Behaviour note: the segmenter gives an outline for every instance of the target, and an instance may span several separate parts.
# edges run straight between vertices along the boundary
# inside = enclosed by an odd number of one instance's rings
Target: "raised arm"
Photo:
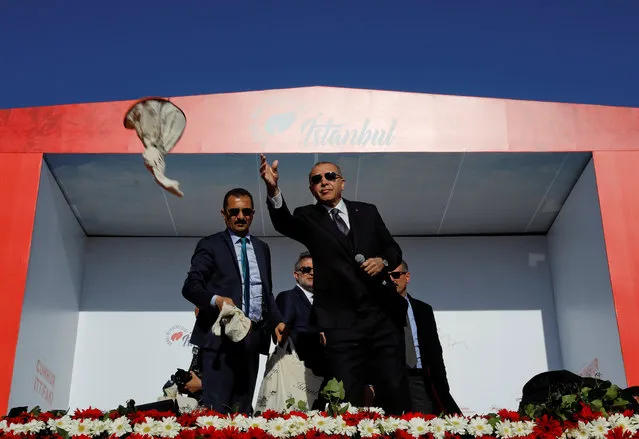
[[[280,233],[286,236],[303,243],[308,236],[305,223],[290,212],[284,200],[278,185],[279,172],[278,171],[278,162],[276,159],[271,165],[267,162],[266,158],[262,153],[261,157],[260,174],[265,183],[267,194],[267,206],[273,227]]]

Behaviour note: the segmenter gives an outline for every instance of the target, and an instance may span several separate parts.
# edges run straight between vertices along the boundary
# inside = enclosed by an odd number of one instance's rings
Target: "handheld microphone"
[[[366,259],[364,255],[358,253],[355,257],[355,261],[360,265],[366,261]],[[382,285],[384,286],[388,285],[387,284],[386,280],[382,280]]]

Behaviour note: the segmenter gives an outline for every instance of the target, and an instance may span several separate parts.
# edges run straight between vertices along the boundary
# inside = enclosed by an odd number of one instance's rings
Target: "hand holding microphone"
[[[355,260],[366,273],[372,277],[377,275],[382,272],[386,266],[382,258],[377,257],[373,258],[367,259],[361,254],[357,254],[355,257]]]

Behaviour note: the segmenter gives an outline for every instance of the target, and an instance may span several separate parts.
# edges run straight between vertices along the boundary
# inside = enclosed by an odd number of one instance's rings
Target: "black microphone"
[[[360,265],[366,261],[366,259],[364,255],[358,253],[355,257],[355,261]],[[384,286],[388,285],[387,284],[386,280],[382,280],[382,285]]]

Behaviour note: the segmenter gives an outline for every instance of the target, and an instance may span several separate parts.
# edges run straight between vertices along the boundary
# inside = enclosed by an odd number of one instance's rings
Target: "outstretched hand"
[[[260,157],[261,161],[260,168],[260,176],[265,182],[268,194],[271,198],[277,195],[279,191],[278,188],[278,180],[279,176],[278,171],[278,160],[273,161],[271,166],[268,163],[264,154],[261,154]]]

